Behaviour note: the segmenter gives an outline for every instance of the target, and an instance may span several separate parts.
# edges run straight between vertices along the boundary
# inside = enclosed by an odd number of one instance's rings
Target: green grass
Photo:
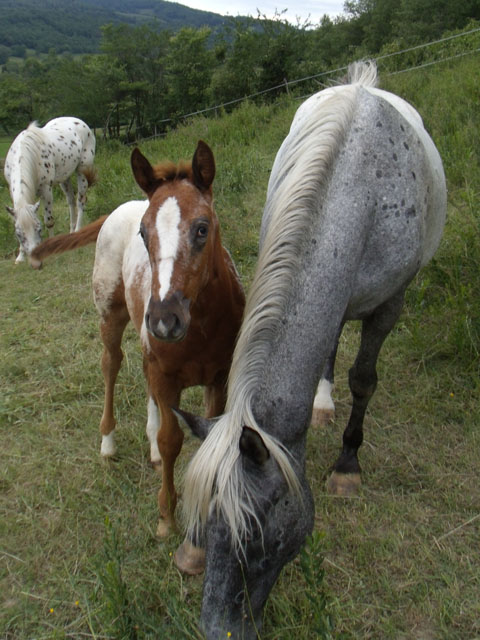
[[[358,324],[349,325],[340,342],[336,386],[337,420],[330,428],[309,431],[307,465],[316,504],[316,533],[304,552],[284,570],[266,605],[263,640],[326,638],[392,640],[472,640],[480,637],[480,564],[479,416],[480,225],[479,119],[475,88],[475,64],[466,60],[441,69],[421,71],[388,79],[388,86],[416,103],[444,158],[449,188],[449,220],[438,256],[413,282],[402,318],[384,346],[379,363],[379,385],[365,420],[365,442],[361,451],[364,485],[359,497],[345,500],[325,494],[327,471],[337,455],[350,406],[347,373],[358,344]],[[159,478],[148,463],[145,393],[139,342],[132,328],[125,333],[125,357],[117,386],[118,458],[107,464],[100,459],[98,425],[102,408],[103,386],[99,363],[101,346],[91,292],[93,246],[49,260],[40,273],[14,263],[15,244],[11,222],[4,210],[9,194],[0,178],[0,380],[0,423],[2,446],[0,510],[0,626],[5,640],[105,638],[197,639],[202,579],[181,577],[171,557],[182,538],[181,532],[161,542],[155,538]],[[197,119],[164,139],[143,144],[142,151],[152,159],[190,157],[199,137],[211,144],[217,160],[215,198],[225,240],[248,287],[255,263],[260,219],[271,165],[297,104],[283,103],[271,108],[248,105],[221,119]],[[90,192],[87,208],[90,219],[107,212],[120,203],[140,194],[129,172],[129,148],[100,145],[98,157],[99,182]],[[179,486],[187,463],[199,444],[188,433],[176,472]],[[60,232],[67,229],[66,205],[62,193],[56,193],[54,206]],[[195,388],[184,395],[183,407],[201,412],[201,390]]]
[[[9,138],[0,137],[0,162],[3,168],[3,161],[5,157],[12,142],[12,140],[9,136]]]

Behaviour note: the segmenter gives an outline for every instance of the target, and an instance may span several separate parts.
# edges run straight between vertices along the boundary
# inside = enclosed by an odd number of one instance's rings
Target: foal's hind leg
[[[335,406],[332,399],[331,394],[334,382],[334,369],[339,340],[343,327],[342,323],[331,352],[327,360],[322,376],[318,385],[313,405],[311,421],[311,425],[321,427],[328,425],[329,422],[333,422],[335,417]]]
[[[333,468],[333,472],[327,483],[327,488],[330,493],[341,495],[353,495],[361,485],[360,470],[357,454],[363,440],[363,422],[368,403],[376,388],[377,382],[376,362],[381,348],[385,339],[395,325],[402,308],[404,296],[404,290],[379,307],[367,318],[363,322],[360,348],[354,364],[349,373],[349,384],[353,399],[353,403],[350,418],[347,426],[343,435],[343,449]]]
[[[129,320],[129,315],[125,306],[111,308],[107,314],[102,317],[100,328],[101,335],[104,346],[101,363],[105,386],[104,409],[100,424],[100,431],[102,435],[101,456],[110,457],[114,455],[116,451],[114,439],[114,430],[116,425],[113,408],[115,382],[120,369],[123,356],[121,345],[124,330]]]

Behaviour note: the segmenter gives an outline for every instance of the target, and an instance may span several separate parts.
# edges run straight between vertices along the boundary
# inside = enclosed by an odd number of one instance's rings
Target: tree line
[[[157,134],[177,124],[184,115],[216,105],[227,105],[240,98],[275,88],[260,97],[264,100],[273,100],[284,90],[297,90],[304,94],[321,88],[316,76],[323,71],[341,66],[356,58],[392,53],[438,38],[446,33],[477,24],[471,20],[480,20],[480,0],[463,0],[460,4],[447,0],[346,0],[344,14],[334,19],[324,16],[319,25],[289,24],[279,12],[274,20],[267,20],[260,16],[243,21],[231,20],[219,32],[207,27],[197,28],[185,27],[174,33],[168,30],[156,30],[149,25],[109,24],[102,26],[101,52],[79,56],[57,54],[53,48],[45,58],[31,57],[16,63],[10,61],[3,65],[0,75],[0,126],[8,135],[24,128],[34,119],[42,123],[58,115],[74,115],[83,119],[107,137],[128,139]],[[422,49],[410,53],[409,63],[420,63],[429,53]],[[289,80],[311,78],[296,89],[289,86]],[[398,63],[394,57],[384,62],[392,68]],[[445,45],[450,51],[456,46],[453,42]]]

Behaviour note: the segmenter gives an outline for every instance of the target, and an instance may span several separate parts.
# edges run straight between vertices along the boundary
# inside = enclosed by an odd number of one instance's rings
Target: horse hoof
[[[100,453],[103,458],[109,458],[113,457],[116,453],[116,447],[114,439],[113,432],[110,433],[110,434],[102,436],[101,449]]]
[[[334,471],[331,475],[327,482],[327,492],[332,495],[349,497],[358,494],[361,484],[361,478],[360,473],[339,473]]]
[[[160,518],[157,526],[156,535],[157,537],[162,539],[168,537],[175,529],[174,524],[169,520],[163,519],[165,518]]]
[[[205,566],[205,551],[203,548],[194,546],[194,545],[186,539],[178,548],[174,555],[174,560],[177,567],[182,573],[189,575],[197,575],[203,573]]]
[[[335,409],[327,409],[313,408],[311,422],[311,427],[326,427],[335,420]]]

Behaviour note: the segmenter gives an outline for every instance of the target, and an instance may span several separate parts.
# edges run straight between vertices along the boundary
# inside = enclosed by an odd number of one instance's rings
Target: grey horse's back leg
[[[349,384],[353,400],[350,418],[343,435],[343,449],[333,468],[333,472],[327,483],[328,492],[339,495],[350,495],[355,493],[361,484],[360,475],[360,467],[357,455],[363,440],[363,421],[368,404],[377,386],[376,364],[380,350],[387,336],[393,328],[397,321],[403,305],[405,289],[379,306],[370,316],[363,320],[362,325],[361,344],[354,364],[349,373]]]

